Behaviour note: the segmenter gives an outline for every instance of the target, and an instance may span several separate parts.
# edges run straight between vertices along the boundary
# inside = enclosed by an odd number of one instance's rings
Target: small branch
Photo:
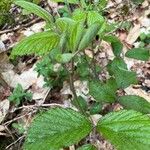
[[[80,112],[86,116],[88,116],[86,114],[80,105],[80,103],[78,99],[74,85],[74,59],[72,59],[71,62],[71,73],[69,74],[70,84],[69,83],[70,87],[71,92],[72,91],[74,98],[74,99],[76,102],[78,108]]]
[[[2,31],[0,31],[0,35],[11,32],[16,32],[21,29],[24,28],[25,28],[29,27],[35,23],[39,22],[40,21],[42,20],[39,18],[37,18],[33,20],[26,24],[20,25],[22,26],[17,26],[13,28],[4,30]]]
[[[6,147],[6,149],[8,149],[13,145],[14,145],[21,140],[25,138],[25,135],[24,135],[20,137],[15,141]]]

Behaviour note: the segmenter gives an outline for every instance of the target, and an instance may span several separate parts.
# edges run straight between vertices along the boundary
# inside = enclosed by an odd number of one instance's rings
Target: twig
[[[24,135],[20,137],[15,141],[6,147],[6,149],[10,148],[13,144],[14,145],[21,140],[25,138],[25,135]]]
[[[72,92],[74,96],[74,100],[76,101],[77,106],[81,113],[85,115],[86,117],[87,115],[84,111],[80,105],[80,103],[78,99],[74,85],[74,59],[72,59],[71,62],[71,73],[69,75],[70,82],[69,86],[70,84],[70,89]]]
[[[21,116],[15,118],[4,123],[3,126],[5,126],[11,124],[11,123],[20,119],[26,116],[27,115],[29,115],[35,113],[37,111],[32,111],[34,112],[27,113]]]
[[[30,22],[26,24],[20,25],[22,26],[17,26],[13,28],[4,30],[2,31],[0,31],[0,35],[11,32],[15,32],[21,29],[26,27],[26,28],[34,24],[35,23],[39,22],[40,21],[42,20],[39,18],[37,18],[35,19]]]

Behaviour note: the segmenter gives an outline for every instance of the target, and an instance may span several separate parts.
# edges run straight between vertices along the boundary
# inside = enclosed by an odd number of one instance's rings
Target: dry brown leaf
[[[131,86],[127,88],[126,87],[125,91],[127,94],[128,95],[135,95],[145,98],[149,103],[150,101],[150,93],[148,93],[143,90],[139,88],[140,89],[136,89]]]
[[[137,39],[140,35],[140,24],[135,25],[131,30],[130,30],[128,35],[126,41],[128,44],[133,44]]]
[[[0,132],[4,131],[5,129],[5,127],[1,125],[0,126]]]
[[[8,112],[10,104],[9,100],[7,99],[0,102],[0,124],[2,122]]]

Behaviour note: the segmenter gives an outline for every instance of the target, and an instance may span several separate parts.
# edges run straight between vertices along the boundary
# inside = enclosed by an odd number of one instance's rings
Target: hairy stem
[[[74,98],[74,99],[76,102],[77,106],[79,110],[82,114],[86,115],[85,111],[84,111],[80,105],[80,103],[78,99],[74,85],[74,59],[72,59],[71,62],[71,72],[69,73],[70,85],[70,90],[72,91]]]

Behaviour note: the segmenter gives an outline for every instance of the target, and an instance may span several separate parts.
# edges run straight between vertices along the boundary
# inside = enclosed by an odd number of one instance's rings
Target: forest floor
[[[17,17],[20,11],[17,7],[13,6],[11,9],[13,10],[15,19],[15,25],[5,25],[1,28],[0,33],[0,145],[2,145],[0,149],[15,150],[20,150],[25,137],[22,131],[21,135],[19,130],[22,130],[29,126],[32,120],[34,115],[38,112],[39,109],[47,109],[52,108],[58,106],[65,107],[72,107],[69,98],[72,94],[66,81],[62,88],[51,89],[47,87],[44,87],[45,82],[42,76],[38,76],[37,72],[35,71],[35,67],[36,63],[40,61],[40,57],[33,56],[25,56],[17,58],[15,62],[9,60],[9,56],[13,47],[21,40],[26,37],[44,30],[45,22],[33,15],[29,15],[28,17]],[[131,5],[128,1],[120,0],[109,0],[107,7],[107,12],[105,15],[109,22],[115,22],[120,23],[120,27],[115,31],[115,35],[121,40],[124,45],[123,51],[126,52],[127,48],[138,47],[141,42],[140,35],[143,33],[150,33],[150,4],[149,0],[145,0],[141,5]],[[127,66],[137,73],[139,82],[137,85],[131,86],[127,88],[122,91],[128,94],[134,94],[143,97],[150,102],[150,61],[145,62],[137,60],[130,59],[125,59]],[[8,98],[11,94],[13,90],[18,84],[21,84],[23,89],[33,94],[32,101],[30,102],[24,102],[18,106],[11,104]],[[104,67],[108,62],[108,60],[113,60],[113,55],[111,50],[111,46],[107,42],[102,42],[103,47],[103,51],[96,56],[100,64]],[[74,83],[77,91],[82,95],[87,95],[87,83],[83,81],[78,80]],[[56,3],[50,2],[46,3],[42,3],[43,7],[49,11],[53,10],[53,13],[57,13],[58,9],[62,6]],[[103,139],[101,139],[98,143],[100,150],[112,150],[113,148],[110,144]],[[121,105],[115,104],[107,107],[106,105],[107,109],[114,110],[121,109]],[[101,78],[107,78],[107,74],[103,72],[98,76]],[[92,117],[96,120],[101,116],[100,114]],[[74,146],[72,146],[67,149],[70,150],[75,150]],[[86,50],[87,56],[92,53],[88,50]],[[150,48],[149,43],[145,47]]]

